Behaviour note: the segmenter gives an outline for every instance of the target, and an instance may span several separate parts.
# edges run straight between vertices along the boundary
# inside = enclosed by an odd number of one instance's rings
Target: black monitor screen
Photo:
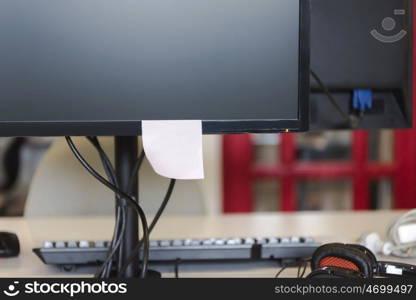
[[[308,87],[307,76],[300,75],[302,67],[307,74],[308,53],[306,16],[302,17],[302,7],[306,1],[281,0],[150,0],[1,0],[0,5],[0,135],[31,135],[104,134],[113,135],[134,134],[140,120],[204,120],[205,133],[223,132],[299,130],[304,128],[306,112],[301,109],[307,102]]]

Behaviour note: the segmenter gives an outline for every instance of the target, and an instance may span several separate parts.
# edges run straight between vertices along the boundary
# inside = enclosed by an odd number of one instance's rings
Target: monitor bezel
[[[203,133],[208,134],[260,133],[299,132],[308,130],[309,124],[309,93],[310,87],[309,83],[310,61],[310,0],[299,0],[299,63],[298,86],[298,119],[254,120],[228,120],[202,121]],[[15,136],[134,136],[141,135],[141,121],[58,121],[20,122],[0,121],[0,136],[6,137]]]

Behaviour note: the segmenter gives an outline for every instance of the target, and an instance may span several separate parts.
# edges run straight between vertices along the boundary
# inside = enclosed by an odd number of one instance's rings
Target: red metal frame
[[[394,180],[395,206],[397,208],[412,208],[416,206],[416,133],[416,129],[411,130],[403,130],[396,132],[395,139],[395,158],[397,166],[396,173]]]
[[[223,211],[227,213],[236,212],[251,212],[253,207],[253,198],[252,185],[254,180],[271,179],[279,180],[281,187],[282,211],[295,211],[297,207],[296,183],[302,179],[316,180],[351,179],[353,183],[353,208],[357,210],[370,209],[370,195],[369,184],[372,179],[390,178],[393,182],[395,208],[416,208],[416,92],[413,96],[413,111],[414,129],[408,130],[399,130],[395,132],[394,147],[394,162],[387,164],[371,162],[368,159],[368,131],[353,131],[352,148],[352,160],[348,162],[298,162],[296,158],[295,134],[281,134],[281,152],[278,165],[273,166],[253,164],[253,147],[250,135],[224,136],[223,141],[223,161],[224,187]],[[413,86],[416,86],[416,59],[413,59]],[[416,41],[416,21],[414,24],[414,41]],[[416,45],[413,50],[416,58]],[[413,12],[416,16],[416,4]]]
[[[224,198],[223,209],[226,212],[248,212],[252,211],[253,205],[252,177],[250,171],[253,159],[253,149],[250,135],[227,135],[223,137],[223,160],[224,164],[223,169],[223,200]]]
[[[395,138],[395,160],[397,165],[396,174],[394,181],[395,203],[396,208],[411,208],[416,206],[416,89],[413,88],[413,130],[402,130],[396,131]],[[413,22],[413,87],[416,87],[416,22]],[[413,5],[413,16],[416,16],[416,5]]]
[[[300,180],[320,180],[353,179],[354,210],[370,209],[370,197],[369,184],[372,179],[393,178],[395,183],[408,184],[408,181],[401,181],[403,169],[412,174],[416,172],[409,170],[407,162],[402,155],[397,155],[405,163],[399,164],[395,162],[389,164],[370,162],[368,158],[368,131],[357,131],[353,133],[352,146],[352,160],[348,162],[323,161],[319,162],[299,162],[296,158],[295,134],[281,134],[281,153],[278,166],[253,164],[253,146],[249,135],[224,137],[223,151],[224,155],[224,212],[251,212],[253,199],[252,186],[254,180],[275,179],[280,181],[281,188],[282,211],[293,211],[297,209],[296,183]],[[409,193],[404,192],[397,204],[398,207],[404,208],[406,204],[411,205]],[[396,141],[396,147],[400,149],[402,141]],[[416,153],[416,142],[413,149],[409,149],[410,152]],[[395,186],[396,190],[401,188]],[[416,164],[416,155],[414,160]],[[232,162],[230,165],[230,157]]]

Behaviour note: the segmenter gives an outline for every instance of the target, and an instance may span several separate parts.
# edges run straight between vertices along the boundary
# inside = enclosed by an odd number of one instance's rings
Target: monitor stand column
[[[115,137],[115,165],[117,180],[120,187],[123,191],[129,194],[138,202],[138,175],[136,175],[132,191],[127,191],[127,187],[131,176],[133,167],[138,157],[138,137],[134,136]],[[118,259],[122,266],[131,255],[134,248],[137,245],[139,237],[139,221],[137,213],[131,205],[130,206],[125,198],[120,204],[126,208],[126,229],[124,237],[121,244],[121,252]],[[138,254],[136,259],[130,263],[124,274],[119,274],[124,278],[138,277],[139,267]]]

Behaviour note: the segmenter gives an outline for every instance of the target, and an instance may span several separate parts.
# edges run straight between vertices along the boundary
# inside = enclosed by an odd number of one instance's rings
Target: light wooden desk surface
[[[271,236],[310,236],[325,242],[330,241],[349,242],[354,241],[362,234],[366,232],[377,232],[383,235],[388,225],[404,212],[392,212],[382,211],[380,212],[311,212],[282,214],[284,213],[276,213],[241,215],[231,215],[215,217],[162,217],[152,234],[152,239],[189,238]],[[10,231],[18,234],[21,244],[21,255],[17,258],[0,260],[0,277],[39,277],[62,276],[85,276],[85,273],[75,275],[66,273],[53,266],[45,266],[32,252],[32,248],[41,246],[43,241],[48,240],[109,240],[113,227],[113,219],[105,217],[81,218],[0,218],[0,231]],[[202,270],[197,271],[184,269],[181,275],[188,277],[198,276],[209,277],[272,277],[277,271],[276,267],[249,268],[239,267],[233,270],[218,270],[211,266],[207,266]],[[171,276],[173,270],[168,270],[167,276]]]

